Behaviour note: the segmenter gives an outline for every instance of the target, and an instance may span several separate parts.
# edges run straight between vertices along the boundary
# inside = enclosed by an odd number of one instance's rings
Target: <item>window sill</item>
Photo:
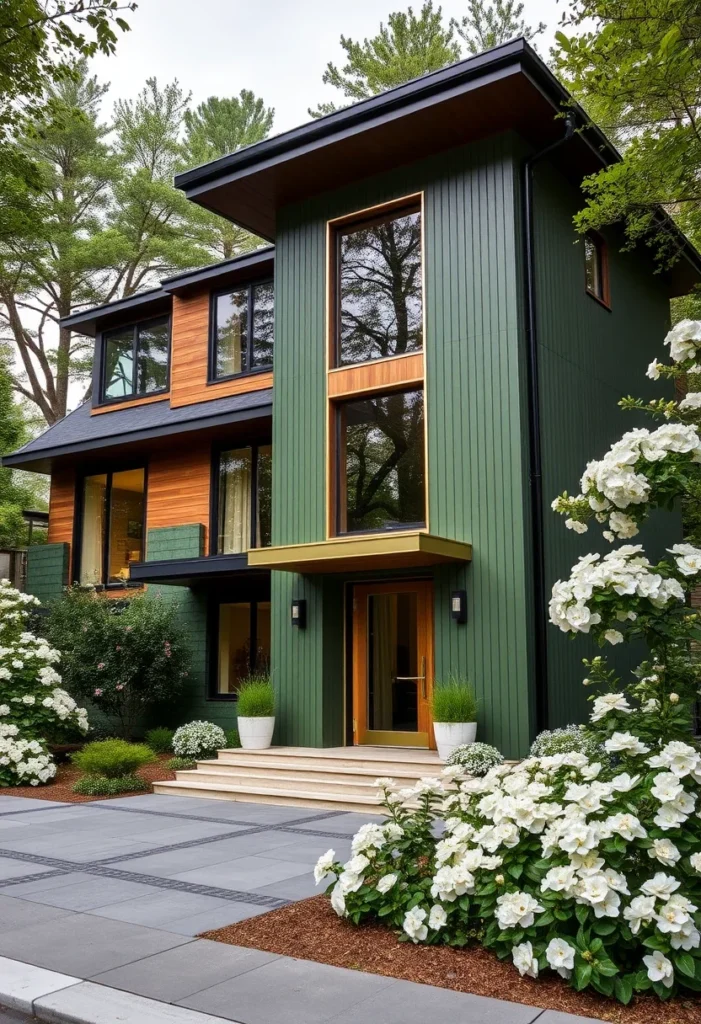
[[[424,347],[422,346],[407,352],[398,353],[372,359],[355,362],[339,362],[329,368],[330,373],[349,370],[361,367],[368,367],[393,361],[405,359],[423,355],[424,351]]]
[[[273,368],[272,364],[258,367],[254,369],[224,376],[214,377],[209,377],[207,381],[208,386],[257,376],[266,373],[272,372]]]
[[[121,398],[104,400],[93,404],[91,411],[92,414],[130,407],[136,405],[145,404],[167,398],[170,393],[170,386],[157,391],[153,391],[142,395],[130,396],[126,396]]]
[[[612,308],[609,301],[597,295],[593,292],[588,289],[585,289],[586,295],[609,312],[612,312]]]

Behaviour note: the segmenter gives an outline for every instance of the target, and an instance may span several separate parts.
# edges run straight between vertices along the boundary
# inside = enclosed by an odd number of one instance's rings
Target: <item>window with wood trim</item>
[[[401,355],[423,349],[423,320],[421,210],[419,202],[407,206],[382,213],[369,219],[343,224],[335,228],[333,292],[335,335],[333,342],[333,362],[337,367]]]
[[[212,637],[216,660],[210,692],[212,698],[235,698],[242,681],[253,673],[268,673],[270,669],[271,625],[270,601],[220,602],[215,610],[216,636]]]
[[[269,546],[271,542],[272,450],[270,443],[250,446],[225,449],[218,451],[215,464],[216,530],[211,532],[217,543],[212,554],[233,554],[247,552],[250,548]]]
[[[170,346],[170,321],[167,316],[104,332],[102,336],[102,366],[101,401],[105,403],[131,399],[166,391],[168,387],[169,354]]]
[[[584,235],[585,281],[587,293],[606,305],[610,305],[610,300],[608,274],[608,259],[606,245],[603,239],[598,233],[589,231]]]
[[[130,564],[144,559],[144,526],[146,487],[146,473],[143,467],[84,476],[79,495],[79,559],[78,578],[81,585],[90,586],[123,587],[130,583]]]
[[[213,295],[210,371],[210,380],[222,380],[243,374],[271,368],[273,363],[274,321],[274,286],[272,281],[264,281]]]
[[[423,527],[426,521],[424,416],[423,388],[378,395],[369,395],[338,403],[335,408],[336,424],[336,529],[339,534]]]

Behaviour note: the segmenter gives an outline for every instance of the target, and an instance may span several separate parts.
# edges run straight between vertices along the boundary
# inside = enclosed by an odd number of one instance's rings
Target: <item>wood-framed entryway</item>
[[[433,603],[433,583],[427,580],[363,583],[352,587],[352,661],[353,743],[435,748],[430,710],[434,668]]]

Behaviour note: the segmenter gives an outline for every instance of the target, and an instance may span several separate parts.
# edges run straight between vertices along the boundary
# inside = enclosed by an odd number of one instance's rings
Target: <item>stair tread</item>
[[[277,775],[273,773],[267,773],[263,776],[238,776],[234,773],[227,773],[203,770],[199,768],[195,770],[186,770],[178,771],[179,776],[187,774],[193,781],[196,777],[204,779],[214,778],[235,780],[237,784],[267,784],[267,782],[296,782],[303,788],[312,784],[316,784],[335,787],[357,786],[369,792],[378,792],[373,783],[351,777],[345,780],[314,779],[298,779],[290,775]]]
[[[312,773],[316,772],[340,775],[365,776],[375,779],[380,776],[375,769],[368,768],[361,764],[355,765],[286,765],[274,762],[261,762],[254,764],[243,759],[231,760],[222,758],[214,760],[197,761],[198,766],[218,766],[225,765],[235,768],[262,771],[276,771],[288,773],[303,772]],[[404,765],[401,770],[392,772],[391,777],[398,779],[414,779],[420,777],[424,771],[424,765],[416,771],[408,771]]]
[[[164,781],[153,784],[160,787],[210,789],[221,791],[242,792],[260,795],[291,796],[296,798],[317,800],[324,799],[324,795],[300,790],[282,790],[226,784],[210,783],[203,784],[194,780],[188,780]],[[336,794],[333,799],[341,802],[358,803],[363,801],[355,799],[351,794]]]
[[[259,750],[236,748],[223,748],[218,752],[232,755],[256,758],[270,756],[289,758],[310,758],[329,760],[356,760],[361,763],[365,760],[396,764],[409,763],[419,763],[438,766],[443,765],[435,751],[419,748],[396,747],[387,749],[368,745],[362,747],[362,754],[351,752],[361,750],[359,746],[340,748],[323,748],[301,747],[297,748],[281,747],[270,747]]]

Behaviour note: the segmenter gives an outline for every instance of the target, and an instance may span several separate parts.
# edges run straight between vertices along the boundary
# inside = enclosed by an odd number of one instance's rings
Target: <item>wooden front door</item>
[[[353,743],[427,747],[435,747],[430,711],[433,676],[433,586],[427,581],[355,585],[353,590]]]

